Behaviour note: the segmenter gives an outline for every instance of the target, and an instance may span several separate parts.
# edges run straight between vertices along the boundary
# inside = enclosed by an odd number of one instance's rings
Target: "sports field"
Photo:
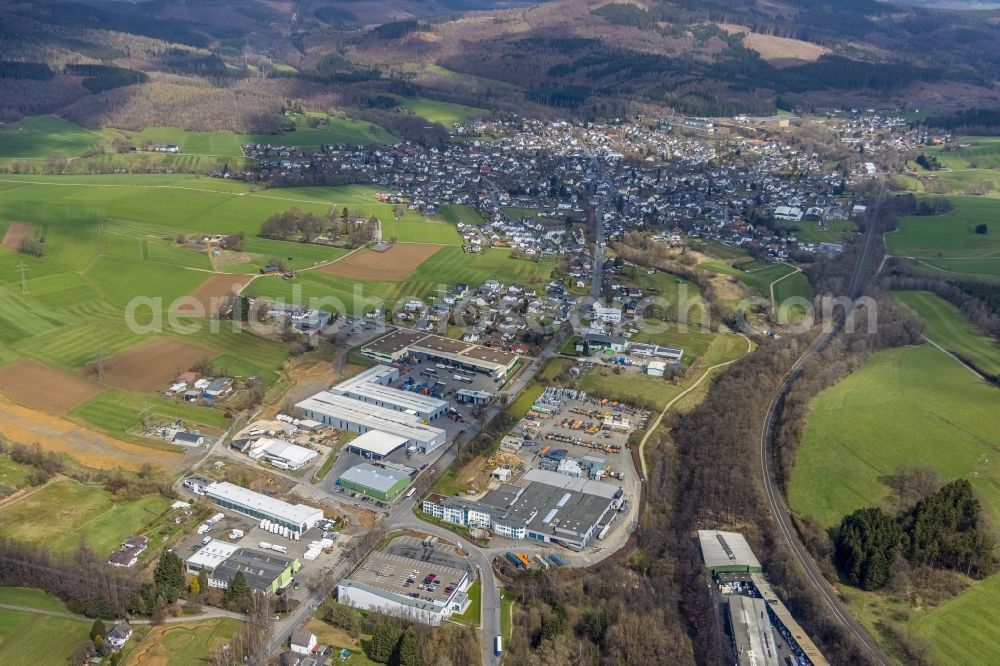
[[[133,646],[123,664],[139,666],[185,666],[192,664],[205,663],[219,648],[230,640],[242,626],[242,622],[229,618],[216,618],[198,621],[194,619],[190,622],[156,626],[137,645]]]
[[[827,527],[836,525],[844,515],[856,509],[884,502],[889,490],[881,479],[905,465],[923,465],[935,468],[944,479],[968,478],[980,493],[995,525],[1000,514],[1000,421],[996,417],[1000,390],[978,379],[945,354],[928,345],[883,351],[873,355],[861,368],[835,386],[822,392],[814,401],[789,486],[789,501],[794,510],[815,519]]]
[[[55,551],[73,550],[83,542],[100,554],[111,554],[127,536],[141,532],[146,525],[165,511],[172,501],[159,494],[145,496],[136,500],[121,502],[100,486],[83,484],[72,479],[63,478],[52,482],[40,490],[0,509],[0,535],[36,545],[44,545]]]
[[[924,334],[931,340],[971,363],[981,371],[995,376],[1000,375],[1000,342],[986,336],[972,326],[957,307],[932,293],[920,291],[909,291],[905,292],[892,292],[892,298],[914,310],[926,324]]]
[[[913,258],[917,263],[930,271],[984,277],[992,279],[1000,279],[1000,200],[981,197],[951,196],[947,198],[956,206],[953,211],[942,215],[905,217],[901,219],[899,230],[886,235],[887,250],[893,255]],[[986,224],[988,231],[984,234],[974,233],[979,224]]]

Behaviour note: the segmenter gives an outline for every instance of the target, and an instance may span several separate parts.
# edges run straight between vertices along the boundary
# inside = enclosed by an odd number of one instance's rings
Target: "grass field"
[[[138,533],[153,519],[160,515],[170,504],[170,500],[161,495],[149,495],[133,501],[117,502],[112,495],[99,486],[86,485],[74,480],[64,478],[53,482],[40,490],[0,510],[0,535],[37,545],[44,545],[55,551],[69,551],[83,542],[101,554],[114,551],[127,536]]]
[[[199,621],[193,618],[191,622],[162,625],[152,628],[137,645],[130,646],[127,658],[121,663],[129,665],[155,664],[159,666],[182,666],[203,663],[238,632],[242,625],[240,621],[229,618],[213,618]]]
[[[930,640],[932,655],[936,663],[945,666],[964,666],[968,664],[1000,664],[1000,643],[994,640],[995,628],[1000,621],[1000,606],[995,602],[1000,595],[1000,575],[994,575],[984,580],[974,583],[972,587],[941,605],[917,616],[909,625],[915,633]]]
[[[24,119],[15,123],[10,123],[0,126],[0,158],[41,157],[55,155],[70,157],[77,156],[101,141],[101,135],[53,116],[39,116]]]
[[[440,207],[439,211],[444,220],[450,224],[456,224],[460,222],[477,226],[485,225],[485,221],[478,211],[468,205],[448,204]]]
[[[153,395],[145,395],[119,389],[110,389],[81,405],[70,412],[70,416],[112,433],[134,432],[141,429],[141,413],[146,409],[150,409],[150,424],[182,419],[186,424],[223,430],[228,426],[228,422],[220,411],[177,401]]]
[[[821,225],[818,221],[806,221],[790,223],[784,228],[793,229],[796,239],[801,242],[814,243],[826,242],[833,243],[841,243],[852,233],[857,232],[857,226],[852,220],[830,220]]]
[[[74,650],[88,639],[92,622],[84,618],[79,620],[59,617],[52,617],[31,613],[0,609],[0,663],[9,664],[58,664],[67,663]]]
[[[452,620],[466,625],[477,626],[481,623],[481,581],[477,580],[468,588],[467,592],[470,602],[470,604],[465,613],[452,616]]]
[[[985,507],[995,524],[1000,515],[1000,422],[995,417],[1000,391],[981,381],[943,353],[927,345],[882,351],[872,356],[860,369],[814,399],[789,486],[789,497],[793,510],[816,519],[825,527],[838,524],[842,516],[858,508],[883,503],[889,490],[881,479],[907,464],[935,467],[944,479],[968,478],[983,497]]]
[[[39,589],[19,587],[0,587],[0,604],[14,605],[58,612],[70,612],[63,601]]]
[[[425,98],[400,98],[400,105],[411,110],[415,114],[429,121],[447,126],[462,122],[476,116],[487,117],[491,114],[483,109]]]
[[[734,277],[764,298],[770,299],[770,284],[776,280],[794,272],[794,268],[785,264],[770,264],[759,267],[751,266],[749,270],[742,270],[721,261],[712,261],[699,264],[700,268]],[[793,281],[788,287],[784,287],[790,294],[808,296],[808,283],[803,280],[797,280],[791,277],[782,282]],[[779,282],[776,288],[784,284]]]
[[[631,404],[651,404],[660,409],[681,391],[681,387],[671,384],[662,378],[648,376],[639,371],[623,371],[616,373],[614,369],[600,366],[588,372],[576,383],[576,387],[581,390],[617,399]]]
[[[914,258],[920,264],[935,272],[982,276],[995,279],[1000,277],[1000,225],[997,221],[1000,216],[1000,200],[978,197],[953,196],[948,198],[955,206],[954,210],[944,215],[907,217],[900,219],[900,230],[886,235],[887,249],[894,255]],[[989,231],[985,234],[977,234],[974,230],[978,224],[986,224]]]
[[[926,324],[925,335],[938,344],[973,364],[982,371],[994,375],[1000,375],[1000,343],[981,333],[971,325],[958,308],[941,298],[929,292],[893,292],[892,297],[899,302],[913,309]]]
[[[0,498],[27,485],[29,476],[33,468],[27,465],[20,464],[5,456],[0,456]]]

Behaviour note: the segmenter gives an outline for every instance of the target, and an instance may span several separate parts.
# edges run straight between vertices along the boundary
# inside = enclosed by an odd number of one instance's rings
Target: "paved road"
[[[853,301],[833,325],[819,335],[793,365],[775,394],[766,411],[761,433],[759,452],[765,488],[771,514],[782,538],[806,575],[808,581],[820,594],[838,624],[866,650],[874,663],[889,666],[893,663],[884,653],[870,634],[847,609],[836,592],[826,580],[799,537],[792,523],[789,511],[775,475],[775,465],[773,461],[775,426],[787,394],[801,374],[801,369],[807,359],[827,346],[840,331],[854,307]],[[885,198],[884,182],[865,236],[863,251],[859,256],[849,288],[851,300],[860,296],[867,279],[872,258],[871,251],[878,233],[881,207]]]

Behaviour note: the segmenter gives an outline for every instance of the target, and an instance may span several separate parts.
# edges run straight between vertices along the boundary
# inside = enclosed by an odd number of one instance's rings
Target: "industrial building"
[[[287,529],[296,536],[310,529],[319,521],[323,519],[323,510],[300,504],[293,504],[255,492],[228,482],[215,482],[203,488],[203,494],[219,506],[259,520],[268,520]]]
[[[698,535],[702,553],[706,568],[713,574],[722,572],[729,573],[737,572],[746,573],[759,572],[763,569],[742,534],[715,530],[699,530]]]
[[[209,587],[218,588],[225,588],[233,577],[239,572],[243,574],[249,586],[254,590],[275,592],[288,584],[300,567],[297,561],[263,552],[242,548],[224,541],[212,540],[185,561],[187,573],[194,575],[204,571],[208,579]]]
[[[377,430],[407,439],[407,445],[414,446],[423,453],[430,452],[445,443],[446,434],[445,430],[428,425],[418,416],[359,401],[345,396],[323,391],[296,404],[309,418],[339,429],[363,434],[373,430]]]
[[[483,527],[491,529],[498,535],[514,539],[527,539],[579,549],[586,547],[595,536],[608,527],[622,504],[623,496],[621,488],[610,484],[534,468],[523,476],[526,486],[502,484],[476,501],[438,495],[431,495],[423,501],[423,511],[443,521],[468,527]]]
[[[507,376],[516,366],[519,355],[468,342],[459,341],[441,336],[405,329],[398,329],[370,343],[361,349],[362,354],[386,363],[393,363],[411,356],[434,361],[453,367],[489,375],[498,380]]]
[[[739,595],[731,595],[727,597],[729,627],[734,643],[739,666],[780,666],[779,657],[766,604],[763,599]]]
[[[350,441],[346,447],[348,451],[370,460],[379,460],[406,446],[409,440],[405,437],[376,430],[371,430]]]
[[[337,485],[346,489],[386,501],[390,500],[408,487],[411,481],[410,476],[399,471],[391,469],[377,467],[368,463],[362,463],[347,470],[337,481]]]
[[[372,610],[417,621],[437,627],[454,613],[462,613],[468,608],[469,600],[467,592],[470,582],[468,572],[456,568],[376,551],[370,554],[354,572],[337,585],[337,602],[365,610]],[[420,583],[428,580],[432,575],[435,582],[428,586]]]
[[[331,388],[331,393],[348,397],[362,402],[413,415],[429,421],[440,417],[448,410],[448,402],[442,399],[412,391],[395,388],[389,385],[400,377],[399,372],[395,367],[380,365],[368,369],[357,375]]]
[[[296,470],[318,457],[318,452],[283,440],[266,437],[261,437],[249,448],[248,456],[255,460],[263,458],[276,467],[283,469]]]

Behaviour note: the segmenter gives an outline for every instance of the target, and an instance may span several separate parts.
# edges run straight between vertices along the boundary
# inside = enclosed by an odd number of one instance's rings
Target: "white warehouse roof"
[[[213,539],[185,561],[189,568],[206,569],[212,571],[222,562],[229,558],[239,549],[238,545],[223,541]]]
[[[744,566],[754,569],[760,570],[761,566],[743,535],[739,533],[714,530],[699,530],[698,534],[701,548],[706,568],[713,569],[721,567]]]
[[[378,365],[340,383],[330,389],[331,394],[358,396],[364,399],[377,401],[390,405],[394,405],[402,411],[410,409],[433,415],[446,409],[448,405],[448,401],[418,393],[395,388],[386,384],[394,377],[398,377],[398,371],[393,367]]]
[[[422,423],[419,417],[400,412],[332,393],[328,391],[323,391],[298,403],[296,407],[306,411],[362,425],[369,429],[381,430],[416,442],[431,443],[444,435],[444,430]]]
[[[247,507],[289,522],[310,527],[323,517],[323,510],[305,505],[293,504],[255,492],[228,482],[216,482],[205,489],[205,495],[211,498],[223,499],[235,504]]]
[[[385,456],[405,445],[409,440],[405,437],[377,430],[371,430],[366,433],[360,435],[356,438],[348,443],[349,447],[366,451],[381,456]]]

